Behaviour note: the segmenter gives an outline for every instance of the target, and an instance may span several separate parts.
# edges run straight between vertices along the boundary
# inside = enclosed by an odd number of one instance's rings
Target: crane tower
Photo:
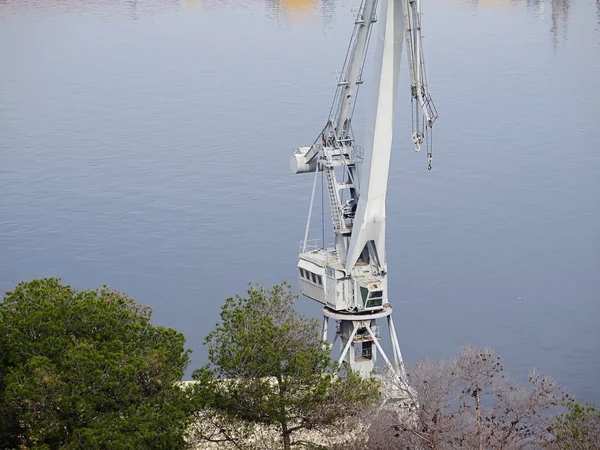
[[[411,82],[410,93],[413,109],[413,125],[412,142],[417,153],[423,144],[427,151],[427,165],[431,170],[432,152],[430,135],[437,113],[428,89],[421,33],[421,0],[362,0],[356,17],[354,29],[327,123],[310,147],[298,147],[291,157],[291,168],[294,173],[315,173],[305,236],[301,244],[298,265],[302,295],[323,304],[323,339],[328,341],[328,326],[331,318],[338,324],[332,344],[340,343],[339,363],[347,362],[351,368],[367,376],[374,370],[378,353],[401,381],[406,382],[404,367],[392,316],[392,306],[389,301],[385,239],[386,227],[386,196],[392,140],[394,111],[402,48],[405,43]],[[366,125],[364,148],[356,144],[352,128],[352,116],[359,88],[363,81],[363,72],[370,43],[374,49],[372,110]],[[317,179],[320,174],[328,198],[335,243],[330,246],[308,239]],[[390,359],[380,343],[381,336],[377,320],[386,321],[392,352]]]

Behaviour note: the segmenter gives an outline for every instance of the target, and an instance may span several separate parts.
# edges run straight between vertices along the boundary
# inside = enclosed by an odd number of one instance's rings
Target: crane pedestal
[[[338,359],[339,364],[346,362],[351,369],[359,373],[365,378],[372,376],[374,372],[378,352],[385,362],[387,371],[375,375],[381,382],[381,391],[385,405],[405,414],[413,414],[416,403],[416,392],[409,386],[395,328],[392,317],[392,305],[386,305],[383,309],[377,312],[363,313],[344,313],[323,307],[323,315],[322,340],[329,342],[328,337],[329,319],[334,319],[338,325],[331,347],[340,339],[340,353]],[[376,323],[377,319],[386,319],[392,351],[392,359],[390,359],[379,342],[381,338],[380,328]]]
[[[346,361],[352,370],[359,372],[367,377],[374,371],[377,358],[379,352],[388,367],[400,377],[405,378],[404,366],[398,341],[392,317],[392,305],[387,305],[381,310],[376,312],[362,313],[344,313],[332,310],[326,307],[323,308],[323,320],[322,337],[324,341],[328,341],[329,318],[337,321],[338,325],[332,347],[339,338],[340,344],[340,351],[338,359],[339,365]],[[390,359],[379,342],[381,338],[380,328],[377,324],[377,319],[386,319],[392,351],[392,358]]]

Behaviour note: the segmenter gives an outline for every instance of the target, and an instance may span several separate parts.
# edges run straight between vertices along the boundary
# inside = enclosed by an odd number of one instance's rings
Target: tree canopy
[[[600,412],[593,404],[580,404],[570,398],[565,403],[568,411],[557,416],[554,421],[551,430],[555,438],[555,448],[567,450],[591,450],[598,449],[600,445]]]
[[[329,357],[329,347],[320,339],[318,322],[298,314],[293,307],[296,297],[291,293],[289,284],[284,283],[269,289],[252,285],[246,297],[237,296],[226,300],[221,312],[221,320],[208,335],[205,342],[209,352],[209,365],[194,374],[201,385],[210,387],[206,407],[219,413],[222,420],[235,420],[246,423],[277,427],[285,450],[290,448],[296,433],[302,430],[316,430],[357,414],[378,398],[378,386],[373,380],[364,380],[349,370],[344,378],[337,377],[338,367]],[[235,440],[233,436],[212,436],[212,440]],[[220,430],[226,429],[225,425],[219,425]]]
[[[501,448],[505,450],[533,448],[596,450],[600,437],[600,414],[594,405],[579,405],[552,380],[533,371],[526,386],[505,375],[502,360],[491,350],[465,346],[457,357],[435,362],[424,358],[408,370],[409,382],[418,394],[409,413],[393,403],[382,408],[379,399],[379,381],[365,380],[345,367],[345,377],[338,376],[339,367],[329,357],[329,346],[321,340],[318,323],[297,313],[289,284],[284,283],[269,289],[252,285],[246,295],[227,299],[221,310],[220,320],[206,338],[209,363],[193,375],[197,383],[179,384],[190,359],[183,335],[172,329],[150,324],[151,310],[122,293],[106,287],[96,290],[77,290],[53,278],[20,283],[0,301],[0,449],[73,450],[179,449],[196,444],[205,449],[210,441],[220,449],[227,443],[238,449],[279,448],[323,448],[323,435],[342,429],[338,440],[328,440],[329,449],[446,449]],[[555,415],[559,406],[566,406],[566,413]],[[382,383],[398,382],[393,374]]]
[[[191,412],[191,401],[176,383],[181,380],[189,359],[183,335],[172,329],[150,324],[151,310],[123,294],[107,287],[97,290],[76,290],[57,279],[49,278],[19,283],[12,292],[7,292],[0,306],[0,444],[0,448],[63,449],[170,449],[182,447]]]

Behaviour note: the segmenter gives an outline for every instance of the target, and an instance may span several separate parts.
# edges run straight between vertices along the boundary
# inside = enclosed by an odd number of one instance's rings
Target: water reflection
[[[324,21],[326,25],[334,22],[335,16],[335,8],[336,0],[321,0],[321,8]]]
[[[339,0],[178,0],[66,0],[62,1],[54,0],[0,0],[0,15],[47,14],[71,15],[76,14],[117,17],[127,16],[135,20],[145,15],[150,15],[162,12],[185,10],[212,10],[225,11],[251,7],[266,7],[271,17],[275,19],[285,18],[295,20],[299,19],[303,20],[320,12],[326,24],[334,21],[335,7]]]
[[[199,8],[202,4],[202,0],[182,0],[182,4],[184,8],[189,9],[195,9]]]
[[[556,46],[560,40],[566,41],[568,32],[568,27],[569,9],[571,5],[571,0],[550,0],[551,16],[551,33],[553,46]],[[505,5],[509,7],[524,3],[528,11],[533,13],[543,19],[547,6],[546,0],[467,0],[467,3],[477,7],[482,7],[494,5]],[[598,12],[598,21],[600,24],[600,0],[596,0]]]
[[[42,14],[46,13],[61,14],[69,13],[108,16],[128,16],[135,20],[141,17],[167,11],[208,9],[224,11],[253,6],[266,7],[270,18],[276,20],[286,19],[295,20],[304,20],[318,12],[322,17],[325,27],[335,21],[336,10],[342,3],[338,0],[124,0],[24,0],[20,1],[10,0],[0,0],[0,13],[15,13]],[[572,0],[456,0],[456,4],[468,4],[478,7],[497,5],[514,6],[518,4],[524,4],[528,10],[542,17],[550,5],[551,24],[550,28],[553,44],[567,40],[569,12]],[[600,0],[596,0],[597,22],[600,27]],[[352,6],[361,0],[354,0]]]
[[[552,0],[551,4],[552,10],[551,18],[552,22],[551,31],[553,44],[556,46],[559,40],[559,36],[561,33],[564,41],[566,41],[568,29],[568,17],[570,2],[570,0]]]
[[[336,7],[340,0],[265,0],[270,10],[272,17],[277,20],[285,19],[289,19],[294,21],[299,20],[304,20],[313,15],[319,10],[324,24],[326,28],[335,21]],[[358,4],[359,0],[352,2]]]
[[[154,14],[164,11],[181,9],[181,0],[68,0],[59,1],[39,0],[26,0],[20,1],[2,0],[0,3],[0,15],[7,14],[57,14],[61,15],[70,14],[89,14],[113,17],[125,16],[130,17],[135,20],[141,15]]]
[[[300,19],[301,20],[311,15],[316,11],[318,0],[265,0],[271,13],[274,18],[279,19],[285,16],[296,20]]]
[[[335,6],[340,0],[241,0],[181,0],[184,9],[191,9],[195,10],[200,9],[224,11],[234,10],[251,7],[266,7],[267,13],[267,17],[276,20],[286,19],[297,20],[305,20],[314,16],[319,10],[326,24],[333,22],[335,14]],[[355,3],[361,0],[354,0]]]
[[[540,16],[542,16],[545,9],[545,0],[526,0],[526,7],[531,11],[539,15]]]
[[[302,13],[308,11],[314,10],[317,4],[317,0],[271,0],[267,2],[270,3],[275,7],[293,12],[297,12]]]

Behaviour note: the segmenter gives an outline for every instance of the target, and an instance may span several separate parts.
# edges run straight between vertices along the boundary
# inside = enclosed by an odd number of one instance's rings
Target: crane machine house
[[[314,173],[306,231],[301,246],[298,265],[302,295],[323,304],[323,339],[328,340],[329,318],[339,323],[332,344],[339,340],[340,348],[338,359],[366,376],[373,372],[378,354],[404,383],[406,376],[392,316],[392,308],[388,297],[386,248],[385,244],[386,224],[385,206],[391,153],[394,112],[402,48],[405,44],[411,85],[406,91],[413,105],[413,124],[412,143],[417,152],[425,147],[428,169],[432,163],[431,133],[437,114],[428,89],[421,32],[421,0],[362,0],[357,14],[349,48],[339,77],[331,111],[325,126],[311,145],[298,148],[291,157],[292,173]],[[363,82],[363,70],[369,48],[374,48],[372,88],[372,106],[365,130],[364,148],[356,144],[352,127],[352,116],[359,88]],[[311,219],[319,175],[326,192],[336,244],[329,246],[309,238]],[[380,344],[381,334],[377,325],[377,319],[386,320],[392,352],[390,359]]]

